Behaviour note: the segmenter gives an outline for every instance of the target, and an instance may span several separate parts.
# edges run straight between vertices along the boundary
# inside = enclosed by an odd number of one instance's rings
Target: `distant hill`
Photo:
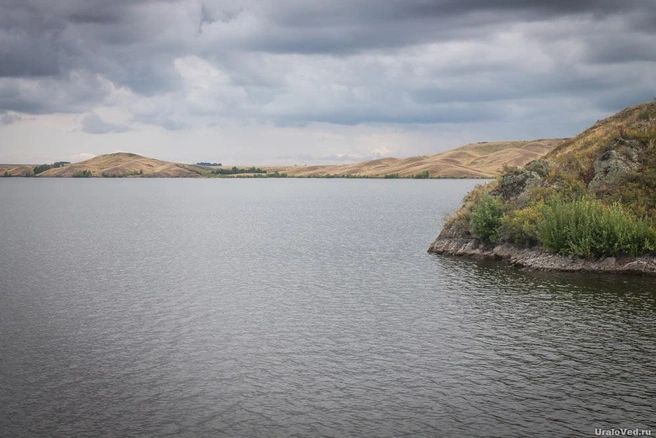
[[[34,166],[30,165],[1,164],[0,165],[0,176],[6,176],[19,177],[31,175],[33,171]]]
[[[384,177],[388,175],[397,175],[401,177],[410,177],[426,172],[432,177],[453,178],[487,178],[492,177],[500,171],[504,165],[515,166],[521,166],[531,161],[539,158],[563,143],[567,139],[543,139],[528,141],[485,142],[463,146],[456,149],[432,155],[418,156],[400,159],[396,158],[384,158],[352,164],[336,165],[292,166],[270,167],[263,166],[266,170],[286,173],[290,176],[304,177],[334,175],[339,176],[351,175],[355,176]]]
[[[504,165],[519,166],[542,156],[565,142],[565,138],[527,141],[487,142],[472,144],[438,154],[405,158],[385,158],[357,163],[341,165],[283,166],[260,166],[270,174],[277,172],[292,177],[354,176],[383,178],[387,176],[409,177],[425,174],[429,177],[454,178],[491,178],[500,171]],[[36,177],[72,177],[79,176],[102,177],[191,177],[210,176],[215,167],[201,166],[163,161],[130,153],[121,152],[97,156],[83,162],[68,164],[40,172]],[[10,176],[27,176],[32,173],[35,166],[23,165],[0,165],[0,176],[6,172]],[[242,173],[234,176],[248,176],[248,173]]]
[[[136,154],[121,152],[97,156],[88,160],[50,169],[38,174],[37,177],[72,177],[80,175],[84,172],[93,177],[127,177],[132,176],[155,177],[198,177],[206,174],[207,170],[199,166],[169,162],[145,157]],[[28,166],[22,166],[18,168],[8,169],[11,174],[19,174],[18,169],[23,173]]]

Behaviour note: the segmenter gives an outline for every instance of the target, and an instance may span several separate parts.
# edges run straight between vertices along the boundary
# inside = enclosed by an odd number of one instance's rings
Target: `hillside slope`
[[[91,176],[117,177],[133,176],[156,177],[198,177],[208,172],[202,167],[163,161],[145,157],[130,153],[123,152],[97,156],[85,161],[71,164],[58,168],[52,168],[36,176],[41,177],[71,177],[84,171],[91,172]]]
[[[387,158],[342,165],[276,166],[259,166],[270,173],[278,172],[291,177],[355,176],[381,178],[388,176],[402,177],[411,177],[423,174],[428,177],[453,178],[489,178],[494,176],[505,166],[521,166],[528,162],[539,158],[563,143],[567,139],[544,139],[529,141],[483,142],[464,146],[438,154],[405,158]],[[120,152],[98,156],[82,162],[65,165],[38,173],[37,177],[72,177],[81,175],[95,177],[129,177],[133,176],[154,177],[190,177],[209,176],[212,168],[201,166],[169,162],[146,157],[131,153]],[[0,174],[7,172],[9,176],[29,176],[35,166],[21,165],[22,166],[0,165]],[[248,173],[230,176],[250,176]],[[247,169],[252,166],[239,166]]]
[[[401,177],[410,177],[426,172],[432,177],[453,178],[489,178],[497,174],[505,165],[520,166],[539,158],[563,143],[566,139],[543,139],[530,141],[487,142],[467,145],[448,151],[432,155],[410,157],[401,159],[397,158],[385,158],[357,163],[341,165],[269,167],[263,166],[266,170],[286,173],[290,176],[303,177],[335,175],[340,176],[352,175],[356,176],[381,177],[388,175],[397,175]]]
[[[632,257],[656,253],[656,102],[649,102],[628,108],[597,123],[577,136],[562,143],[539,160],[529,163],[522,168],[508,169],[493,182],[485,186],[480,186],[467,196],[461,209],[449,219],[429,251],[448,254],[471,253],[481,256],[500,257],[500,253],[509,254],[508,245],[524,248],[538,249],[557,254],[587,258]],[[644,268],[656,272],[656,259],[650,268]]]
[[[0,175],[4,176],[21,177],[28,176],[32,174],[34,166],[30,165],[3,164],[0,164]]]

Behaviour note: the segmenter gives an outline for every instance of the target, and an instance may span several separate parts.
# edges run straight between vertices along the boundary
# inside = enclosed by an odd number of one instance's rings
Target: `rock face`
[[[640,143],[636,141],[628,141],[618,138],[613,143],[615,144],[609,144],[609,150],[600,155],[594,162],[594,176],[588,185],[588,189],[595,194],[601,191],[616,188],[620,186],[623,179],[635,172],[639,165],[638,160],[638,154],[641,147]]]
[[[542,177],[534,171],[525,169],[511,171],[503,176],[498,189],[493,194],[501,194],[505,200],[517,199],[525,193],[532,187],[539,185],[542,181]]]
[[[523,248],[509,244],[494,245],[486,244],[475,239],[439,237],[430,247],[428,252],[455,256],[465,256],[477,259],[483,259],[502,260],[511,264],[531,269],[576,272],[599,272],[648,275],[656,277],[656,257],[619,258],[609,257],[599,260],[592,260],[569,256],[565,256],[549,253],[537,248]]]
[[[502,176],[499,186],[492,194],[501,195],[505,201],[514,200],[521,204],[528,198],[530,189],[544,184],[544,180],[551,168],[551,164],[544,160],[536,160],[529,163],[522,169],[518,169],[507,172]]]

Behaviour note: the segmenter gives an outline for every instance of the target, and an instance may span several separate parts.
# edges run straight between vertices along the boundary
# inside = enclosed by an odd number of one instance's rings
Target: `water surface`
[[[481,263],[426,254],[442,223],[476,181],[332,180],[17,179],[0,180],[0,436],[263,436],[397,437],[402,436],[593,436],[595,427],[654,429],[656,406],[655,352],[656,290],[653,278],[529,272],[494,263]]]

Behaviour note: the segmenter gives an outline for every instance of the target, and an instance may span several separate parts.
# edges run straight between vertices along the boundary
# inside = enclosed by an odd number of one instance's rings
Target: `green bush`
[[[549,251],[564,254],[585,257],[597,257],[623,255],[637,256],[656,249],[656,232],[645,220],[639,219],[624,211],[620,204],[616,203],[608,207],[597,200],[591,199],[582,199],[574,201],[553,200],[542,208],[543,217],[537,222],[537,234],[541,244]]]
[[[494,197],[488,193],[484,193],[473,207],[470,222],[470,231],[473,236],[481,240],[488,242],[493,242],[497,240],[499,229],[501,225],[501,221],[504,211],[504,206],[503,201],[499,198]]]
[[[527,246],[532,246],[539,243],[537,235],[537,226],[538,222],[542,216],[542,204],[538,204],[520,209],[510,211],[503,215],[501,219],[501,224],[498,235],[500,240]]]

